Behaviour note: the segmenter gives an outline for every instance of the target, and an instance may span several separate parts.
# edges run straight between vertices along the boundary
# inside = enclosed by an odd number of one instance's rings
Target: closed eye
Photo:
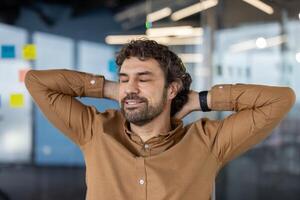
[[[151,80],[149,80],[140,80],[140,82],[147,82]]]

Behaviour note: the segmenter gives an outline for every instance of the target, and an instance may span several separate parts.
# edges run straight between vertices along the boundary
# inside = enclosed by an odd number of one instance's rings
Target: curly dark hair
[[[176,97],[172,100],[171,107],[171,116],[174,116],[177,112],[181,110],[181,109],[188,100],[188,94],[190,89],[190,85],[192,81],[192,79],[190,75],[187,71],[181,59],[165,45],[158,44],[156,41],[147,39],[139,39],[135,40],[132,40],[121,49],[116,58],[116,63],[118,67],[119,72],[125,59],[132,57],[136,57],[141,60],[145,60],[151,58],[155,59],[159,64],[164,73],[166,82],[166,86],[175,81],[179,82],[182,86],[182,87]]]

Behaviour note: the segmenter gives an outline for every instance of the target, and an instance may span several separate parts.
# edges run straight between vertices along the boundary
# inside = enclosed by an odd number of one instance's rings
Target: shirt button
[[[91,80],[90,82],[93,86],[96,82],[95,80]]]
[[[144,146],[145,149],[149,148],[149,146],[150,145],[146,144]]]
[[[146,182],[142,179],[140,179],[139,182],[140,185],[142,185]]]

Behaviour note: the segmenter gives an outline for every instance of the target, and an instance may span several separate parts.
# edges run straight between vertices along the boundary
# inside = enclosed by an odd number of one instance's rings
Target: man
[[[25,83],[34,100],[49,120],[80,147],[85,158],[86,168],[87,200],[197,200],[209,200],[214,180],[219,170],[229,161],[263,140],[283,118],[291,108],[295,101],[295,95],[292,89],[285,87],[275,87],[259,85],[235,84],[214,85],[210,91],[195,92],[190,90],[191,78],[178,56],[172,52],[167,47],[150,40],[135,40],[124,46],[117,57],[116,61],[119,67],[119,82],[108,81],[101,75],[96,75],[68,70],[32,70],[27,73]],[[235,113],[221,120],[201,119],[184,127],[181,118],[193,111],[197,110],[208,111],[235,111]],[[121,111],[111,109],[101,113],[92,106],[83,105],[74,97],[90,97],[114,99],[120,103]]]

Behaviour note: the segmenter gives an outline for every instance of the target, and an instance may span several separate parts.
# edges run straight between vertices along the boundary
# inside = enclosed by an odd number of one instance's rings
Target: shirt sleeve
[[[90,97],[103,98],[104,76],[100,75],[95,75],[77,71],[73,71],[65,69],[57,69],[55,70],[30,70],[26,75],[25,80],[25,84],[34,101],[38,106],[50,122],[78,145],[83,145],[91,139],[93,135],[93,130],[92,126],[95,115],[96,109],[93,107],[82,104],[76,97]]]
[[[239,84],[227,84],[223,85],[214,85],[211,91],[211,109],[217,111],[233,111],[235,112],[224,119],[216,121],[211,121],[202,124],[210,148],[213,153],[221,163],[223,165],[234,158],[243,153],[251,147],[265,139],[284,117],[292,107],[295,102],[295,93],[290,87],[279,87],[259,85]]]

